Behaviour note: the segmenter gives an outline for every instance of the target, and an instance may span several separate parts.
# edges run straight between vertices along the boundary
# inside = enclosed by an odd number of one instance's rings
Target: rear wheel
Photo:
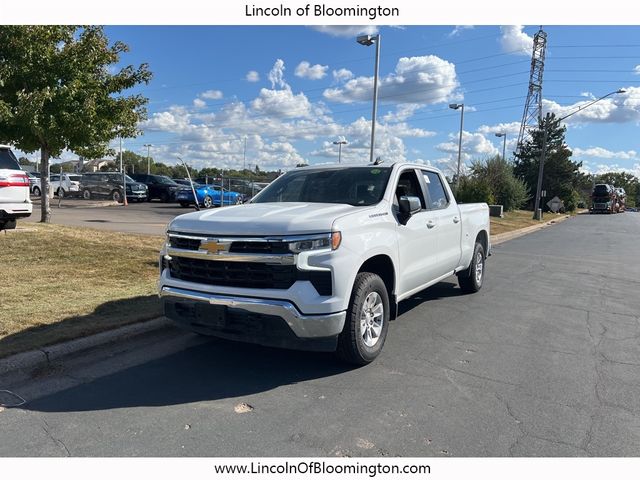
[[[213,206],[213,202],[212,198],[208,195],[206,195],[203,200],[203,206],[206,208],[210,208]]]
[[[356,277],[349,306],[347,313],[343,330],[338,339],[338,347],[336,353],[338,357],[347,362],[358,365],[364,365],[373,361],[381,352],[387,335],[390,313],[388,293],[385,284],[378,275],[367,272],[361,272]]]
[[[84,200],[90,200],[91,198],[91,194],[90,190],[86,189],[84,190],[82,195]]]
[[[35,186],[32,191],[33,195],[39,197],[41,195],[41,191],[39,187],[37,186]]]
[[[65,193],[64,189],[60,187],[61,188],[58,188],[56,193],[60,198],[64,198],[65,194]]]
[[[458,282],[461,289],[466,293],[474,293],[480,290],[482,286],[485,272],[485,255],[484,248],[481,243],[476,242],[470,266],[465,270],[458,273]]]
[[[118,203],[122,201],[122,195],[120,191],[118,190],[113,190],[111,194],[111,199],[116,202],[118,202]]]

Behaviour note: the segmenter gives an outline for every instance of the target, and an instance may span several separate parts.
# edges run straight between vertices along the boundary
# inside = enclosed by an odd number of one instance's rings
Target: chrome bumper
[[[207,302],[212,305],[218,305],[258,314],[277,316],[285,321],[298,338],[318,338],[335,336],[342,332],[347,312],[341,312],[328,314],[306,315],[301,314],[295,306],[290,302],[283,300],[250,298],[212,294],[166,286],[161,288],[159,295],[162,298],[172,297],[186,300]]]

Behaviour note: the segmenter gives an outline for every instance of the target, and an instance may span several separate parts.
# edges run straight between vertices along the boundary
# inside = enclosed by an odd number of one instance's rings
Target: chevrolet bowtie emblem
[[[210,240],[201,242],[200,249],[206,251],[211,254],[217,255],[222,251],[227,250],[224,244],[219,243],[215,240]]]

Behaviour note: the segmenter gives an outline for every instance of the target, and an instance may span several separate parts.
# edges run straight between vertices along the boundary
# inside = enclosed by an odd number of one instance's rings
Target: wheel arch
[[[395,291],[396,287],[396,275],[395,266],[392,259],[387,254],[378,254],[369,258],[363,262],[358,271],[358,273],[365,272],[374,273],[381,277],[385,285],[387,290],[391,308],[390,317],[392,320],[396,318],[397,314],[397,304]]]
[[[475,241],[475,243],[480,243],[482,246],[484,251],[485,259],[489,254],[489,238],[486,230],[481,230],[477,235]]]

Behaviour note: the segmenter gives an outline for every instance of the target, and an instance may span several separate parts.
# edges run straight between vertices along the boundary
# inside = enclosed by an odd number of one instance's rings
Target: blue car
[[[206,208],[217,207],[221,205],[221,190],[219,185],[204,185],[193,183],[199,205]],[[192,189],[187,185],[183,185],[176,194],[175,199],[182,207],[187,207],[194,203],[194,199]],[[240,193],[231,191],[224,191],[223,200],[223,205],[236,205],[242,203],[242,196]]]

